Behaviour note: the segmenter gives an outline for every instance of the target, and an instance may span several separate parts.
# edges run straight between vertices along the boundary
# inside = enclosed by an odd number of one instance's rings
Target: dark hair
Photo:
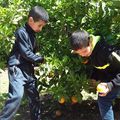
[[[32,8],[29,13],[28,17],[32,17],[35,22],[41,20],[46,21],[44,22],[48,22],[49,18],[48,12],[42,7],[38,6],[36,6]]]
[[[78,30],[76,31],[71,34],[70,41],[71,46],[73,50],[77,50],[88,46],[89,45],[90,37],[88,33],[89,32],[87,32],[83,30]]]

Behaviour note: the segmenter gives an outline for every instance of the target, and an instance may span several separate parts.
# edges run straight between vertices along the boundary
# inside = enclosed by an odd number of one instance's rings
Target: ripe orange
[[[75,104],[78,102],[78,98],[77,100],[76,96],[72,96],[71,99],[72,103]]]
[[[62,114],[63,113],[59,110],[55,110],[57,111],[55,113],[57,117],[61,116]]]
[[[102,93],[106,91],[106,87],[100,84],[98,84],[97,88],[97,92]]]
[[[60,104],[64,104],[65,102],[65,98],[63,97],[61,97],[59,101]]]
[[[82,60],[82,64],[87,64],[88,62],[88,60],[84,60],[83,62]]]

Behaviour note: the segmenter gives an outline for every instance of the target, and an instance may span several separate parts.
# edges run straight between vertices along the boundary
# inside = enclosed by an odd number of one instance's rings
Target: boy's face
[[[86,47],[81,49],[76,50],[76,52],[74,49],[74,53],[76,53],[81,56],[84,57],[89,57],[90,56],[92,52],[91,45],[90,45]]]
[[[46,22],[42,20],[36,21],[35,22],[31,16],[28,21],[28,23],[32,29],[36,32],[40,32],[42,29],[46,24]]]

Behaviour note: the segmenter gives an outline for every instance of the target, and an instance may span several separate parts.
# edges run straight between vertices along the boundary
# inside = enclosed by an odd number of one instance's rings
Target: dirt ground
[[[50,95],[45,95],[42,101],[41,100],[42,106],[42,120],[101,120],[100,117],[97,101],[95,100],[86,100],[81,103],[74,104],[68,103],[62,104],[62,105],[57,102],[59,101],[54,101]],[[114,102],[117,104],[114,104],[113,109],[115,113],[115,120],[120,120],[120,99],[118,99]]]
[[[45,120],[101,120],[99,119],[100,117],[98,108],[97,103],[96,101],[83,101],[82,103],[72,104],[70,103],[60,104],[56,101],[52,100],[49,95],[46,95],[42,101],[41,100],[42,106],[42,119]]]
[[[7,69],[4,70],[4,71],[0,69],[0,94],[5,93],[9,92],[8,91],[8,78]]]

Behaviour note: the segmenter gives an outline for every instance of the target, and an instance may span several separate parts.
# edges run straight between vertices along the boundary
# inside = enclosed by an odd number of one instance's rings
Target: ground
[[[42,120],[100,120],[100,116],[98,108],[97,101],[95,100],[86,100],[81,103],[73,104],[69,103],[61,104],[53,99],[52,95],[48,94],[46,94],[41,96],[41,102],[40,100],[41,106],[41,110]],[[7,98],[8,86],[7,70],[3,71],[0,71],[1,72],[0,77],[0,111],[4,105],[5,102]],[[23,100],[21,104],[20,108],[17,113],[14,119],[15,120],[30,120],[30,113],[26,98],[23,98]],[[114,105],[115,117],[116,119],[114,120],[120,120],[120,99],[116,100],[116,104]]]

